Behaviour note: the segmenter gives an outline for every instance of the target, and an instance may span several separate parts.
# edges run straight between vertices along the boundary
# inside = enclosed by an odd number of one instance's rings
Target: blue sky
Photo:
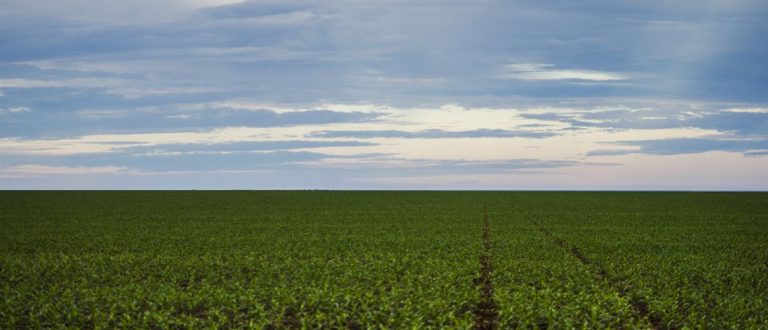
[[[72,0],[0,0],[0,189],[613,189],[768,190],[768,92],[768,2],[755,0],[653,1],[274,1],[199,0],[135,1]]]

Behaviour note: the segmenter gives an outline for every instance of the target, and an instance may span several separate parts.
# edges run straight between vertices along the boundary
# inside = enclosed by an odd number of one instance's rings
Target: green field
[[[190,192],[0,192],[0,328],[363,328],[472,328],[480,324],[502,328],[690,328],[735,329],[768,328],[768,193],[501,192],[361,192],[264,191]],[[487,211],[488,228],[482,224]]]

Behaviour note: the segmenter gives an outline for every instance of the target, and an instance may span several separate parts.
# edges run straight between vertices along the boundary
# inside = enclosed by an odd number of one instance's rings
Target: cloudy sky
[[[0,0],[0,189],[619,189],[768,190],[768,2],[763,0],[491,1],[400,1],[72,0]]]

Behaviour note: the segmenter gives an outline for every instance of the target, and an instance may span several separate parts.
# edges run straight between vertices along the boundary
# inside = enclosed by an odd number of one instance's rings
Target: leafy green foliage
[[[478,283],[482,250],[481,223],[484,205],[489,211],[493,294],[501,328],[646,328],[655,325],[665,328],[765,328],[768,321],[768,194],[759,193],[577,193],[543,192],[242,192],[0,192],[0,328],[410,328],[472,328],[480,295]]]
[[[494,251],[496,271],[494,281],[501,311],[502,320],[500,328],[592,328],[642,328],[644,324],[634,316],[628,303],[606,284],[598,278],[593,271],[581,263],[567,252],[556,245],[519,214],[515,208],[501,204],[494,208],[494,232],[495,246]]]
[[[609,281],[626,292],[625,296],[630,300],[647,304],[649,318],[658,320],[663,328],[704,328],[715,329],[736,328],[740,329],[761,328],[768,326],[768,223],[768,194],[762,193],[527,193],[514,195],[515,203],[519,205],[522,212],[537,220],[559,237],[578,247],[596,266],[604,270]]]
[[[3,193],[0,266],[1,328],[52,327],[210,327],[367,327],[418,328],[471,327],[473,320],[472,309],[478,293],[471,284],[476,271],[480,232],[475,223],[478,214],[462,209],[464,196],[435,196],[429,193],[387,194],[284,192],[50,192],[42,193]]]

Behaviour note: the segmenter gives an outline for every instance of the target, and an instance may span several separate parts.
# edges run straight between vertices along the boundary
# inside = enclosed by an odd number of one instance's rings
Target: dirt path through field
[[[611,279],[603,267],[588,258],[574,245],[555,235],[540,223],[536,221],[526,213],[519,210],[518,211],[524,218],[538,229],[541,233],[570,254],[572,256],[593,271],[595,276],[602,281],[604,281],[620,296],[628,301],[635,315],[640,319],[648,320],[650,329],[665,329],[669,328],[661,318],[656,315],[651,314],[648,306],[646,302],[632,297],[630,293],[631,289],[623,284]]]
[[[497,329],[499,322],[498,307],[493,297],[493,292],[492,273],[493,269],[492,260],[492,242],[490,232],[490,225],[487,208],[487,206],[484,210],[482,225],[482,252],[480,256],[480,270],[479,277],[474,281],[480,292],[481,296],[475,310],[475,329]]]

